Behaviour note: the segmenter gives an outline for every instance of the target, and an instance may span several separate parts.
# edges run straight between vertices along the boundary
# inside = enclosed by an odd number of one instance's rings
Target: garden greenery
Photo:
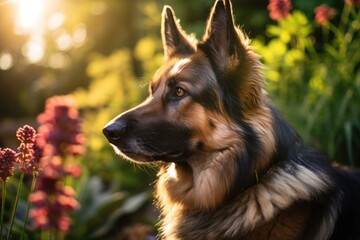
[[[300,132],[301,136],[309,143],[320,149],[334,161],[355,166],[359,166],[360,153],[359,149],[360,143],[360,54],[358,50],[360,46],[360,12],[356,5],[349,2],[344,4],[339,23],[335,25],[329,20],[322,22],[316,22],[306,16],[302,11],[294,10],[288,17],[280,19],[276,24],[268,26],[266,34],[270,39],[267,43],[258,39],[253,40],[253,45],[261,56],[265,65],[265,71],[268,81],[267,89],[274,100],[278,103],[285,114]],[[328,17],[334,17],[331,13]]]

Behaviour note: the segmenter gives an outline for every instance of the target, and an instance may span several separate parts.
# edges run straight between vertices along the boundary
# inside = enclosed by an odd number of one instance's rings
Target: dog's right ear
[[[196,49],[195,48],[194,40],[190,39],[182,29],[177,20],[173,10],[170,6],[164,6],[162,16],[162,25],[161,29],[163,46],[164,50],[165,59],[169,59],[175,55],[187,55],[195,53]]]

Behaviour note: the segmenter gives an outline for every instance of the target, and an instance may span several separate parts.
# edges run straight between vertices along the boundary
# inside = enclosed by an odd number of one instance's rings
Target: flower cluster
[[[17,129],[16,136],[20,142],[20,146],[18,147],[16,152],[9,148],[2,150],[0,148],[0,177],[3,182],[2,195],[2,204],[1,217],[0,236],[2,236],[3,222],[5,201],[6,195],[6,182],[8,178],[14,174],[15,164],[21,171],[20,178],[18,184],[17,192],[14,201],[8,228],[7,239],[9,239],[11,235],[13,226],[20,193],[22,189],[24,175],[28,174],[33,176],[32,191],[35,184],[39,169],[39,161],[42,155],[42,149],[36,145],[36,132],[31,126],[26,125]],[[27,220],[28,209],[27,210],[25,220],[25,224]],[[25,230],[26,223],[23,228]]]
[[[323,25],[327,25],[331,19],[332,20],[335,16],[336,14],[336,10],[332,8],[325,4],[323,4],[315,8],[314,13],[315,11],[315,20],[318,24]]]
[[[79,204],[74,197],[74,190],[69,186],[63,186],[64,179],[69,176],[76,177],[80,176],[81,172],[81,168],[77,165],[64,161],[68,156],[72,157],[84,154],[84,135],[81,129],[81,121],[73,100],[70,96],[56,96],[47,100],[44,112],[38,116],[38,121],[40,125],[38,129],[39,135],[37,142],[43,149],[43,157],[41,161],[43,168],[42,172],[39,176],[36,191],[28,197],[34,208],[29,212],[33,222],[34,229],[51,230],[56,230],[65,233],[69,231],[71,220],[68,214],[78,208]]]
[[[58,230],[62,232],[66,232],[69,230],[71,222],[68,212],[73,211],[79,207],[79,203],[74,199],[74,190],[68,186],[64,186],[61,180],[66,176],[73,175],[72,172],[66,170],[63,166],[60,157],[54,157],[48,165],[44,168],[42,173],[39,177],[39,181],[37,186],[37,190],[29,196],[29,200],[33,204],[34,208],[29,212],[33,220],[33,227],[37,229],[50,230]]]
[[[37,135],[35,131],[31,126],[25,125],[17,130],[16,134],[17,138],[20,142],[20,146],[18,148],[18,159],[19,169],[27,174],[32,175],[37,175],[39,170],[39,162],[42,156],[42,149],[36,143]]]
[[[275,20],[279,20],[285,18],[290,14],[290,10],[292,6],[292,5],[290,0],[270,0],[270,1],[267,7],[269,11],[270,17],[271,19]]]
[[[270,18],[278,21],[290,15],[290,12],[292,5],[290,0],[270,0],[268,5],[267,8],[268,9]],[[325,4],[322,4],[314,9],[315,15],[315,22],[316,22],[321,25],[326,25],[334,18],[336,14],[336,9],[332,8]],[[345,3],[351,6],[360,7],[360,0],[345,0]]]
[[[354,5],[356,7],[360,7],[360,0],[345,0],[346,3],[350,5]]]
[[[15,151],[12,151],[14,150],[8,148],[2,149],[0,147],[0,177],[1,181],[5,182],[6,180],[14,174],[14,165],[18,162]]]
[[[81,121],[77,110],[75,107],[73,99],[71,96],[55,96],[47,100],[45,110],[43,113],[38,116],[38,121],[40,124],[38,131],[40,136],[38,140],[39,146],[44,148],[44,155],[51,156],[72,156],[83,155],[85,150],[84,145],[84,135],[81,130]]]

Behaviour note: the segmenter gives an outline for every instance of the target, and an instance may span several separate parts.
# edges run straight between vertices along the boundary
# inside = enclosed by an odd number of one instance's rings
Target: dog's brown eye
[[[183,97],[184,96],[186,92],[183,88],[179,87],[176,87],[175,92],[176,96],[179,97]]]

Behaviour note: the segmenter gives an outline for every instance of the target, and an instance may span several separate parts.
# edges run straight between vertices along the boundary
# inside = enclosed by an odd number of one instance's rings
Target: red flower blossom
[[[67,213],[62,209],[61,205],[57,202],[58,196],[52,196],[56,200],[50,200],[47,194],[39,194],[39,196],[35,196],[31,195],[30,201],[37,207],[30,211],[30,215],[33,221],[33,226],[35,229],[50,230],[58,230],[65,233],[69,231],[71,222],[71,220]],[[36,202],[33,200],[37,197],[43,197],[40,201]],[[40,206],[36,206],[39,202]],[[39,200],[41,199],[36,199]]]
[[[0,180],[4,182],[6,181],[8,177],[11,177],[14,173],[14,164],[18,162],[16,155],[16,154],[13,150],[8,148],[2,149],[0,147]]]
[[[36,133],[34,129],[30,126],[28,125],[24,125],[24,126],[19,128],[16,133],[17,138],[20,142],[25,143],[34,143],[35,141]]]
[[[35,130],[30,126],[26,125],[16,131],[16,135],[19,141],[21,142],[18,148],[19,169],[24,172],[28,174],[37,175],[39,170],[39,162],[42,155],[42,150],[36,143],[36,138],[37,136]]]
[[[36,191],[28,197],[34,207],[30,213],[33,223],[34,228],[46,230],[57,230],[65,233],[70,229],[71,220],[68,213],[73,211],[79,207],[79,204],[74,197],[74,191],[71,187],[62,185],[65,177],[70,176],[76,177],[81,174],[81,170],[80,166],[63,162],[66,156],[75,156],[84,154],[85,150],[84,143],[84,135],[81,129],[81,121],[73,100],[70,96],[56,96],[47,100],[44,112],[38,116],[38,121],[40,125],[38,130],[39,134],[37,141],[38,145],[43,148],[43,156],[42,161],[43,169],[38,179]]]
[[[336,14],[336,10],[332,8],[325,4],[323,4],[315,8],[314,13],[315,11],[315,21],[319,24],[323,25],[327,25],[330,20],[334,18]]]
[[[353,5],[356,7],[360,7],[360,0],[345,0],[346,4]]]
[[[267,9],[269,10],[270,18],[274,20],[279,20],[285,18],[290,14],[290,10],[292,6],[291,1],[289,0],[270,0],[269,5],[268,3]]]
[[[75,177],[75,178],[80,176],[82,172],[82,170],[81,166],[80,166],[76,164],[67,164],[65,167],[65,169],[66,173],[74,177]]]
[[[40,136],[38,140],[40,147],[44,147],[44,155],[49,156],[75,156],[84,154],[85,150],[84,145],[84,135],[81,129],[81,121],[73,100],[71,96],[55,96],[47,100],[45,110],[43,113],[38,116],[38,121],[40,124],[38,131]]]
[[[54,157],[44,168],[44,169],[39,177],[38,183],[36,191],[29,196],[29,201],[33,204],[34,208],[30,212],[30,216],[32,219],[33,227],[37,229],[48,230],[58,230],[65,233],[69,230],[71,222],[69,215],[69,212],[76,210],[79,206],[79,204],[74,197],[75,193],[71,187],[62,185],[62,179],[69,174],[62,166],[60,157]]]

